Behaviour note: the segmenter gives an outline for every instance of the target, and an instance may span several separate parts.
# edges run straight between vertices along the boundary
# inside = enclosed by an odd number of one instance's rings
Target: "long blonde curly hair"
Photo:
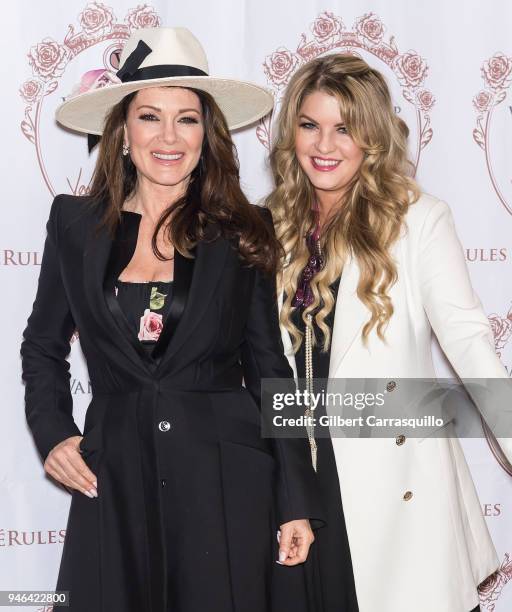
[[[328,351],[332,332],[324,320],[334,307],[334,297],[329,287],[339,276],[348,258],[354,257],[361,272],[356,294],[371,312],[371,317],[363,327],[362,338],[365,344],[374,326],[379,338],[384,341],[384,331],[393,313],[393,307],[388,291],[397,279],[396,265],[389,250],[398,237],[409,205],[418,199],[420,192],[414,178],[414,166],[408,159],[407,147],[408,127],[395,113],[387,84],[383,76],[361,59],[350,55],[333,54],[308,62],[293,75],[286,90],[277,122],[277,133],[270,155],[270,163],[276,187],[266,199],[266,205],[272,212],[277,235],[284,252],[280,267],[279,284],[286,296],[281,311],[281,323],[290,332],[295,352],[300,347],[303,335],[291,320],[292,304],[302,270],[310,257],[304,236],[313,229],[315,220],[312,204],[315,198],[314,189],[298,161],[295,152],[295,137],[301,107],[307,95],[316,91],[322,91],[337,98],[342,119],[353,141],[364,153],[364,159],[331,218],[322,229],[321,244],[326,266],[310,281],[314,302],[304,309],[302,316],[306,325],[311,325],[306,316],[311,313],[323,335],[322,350]]]

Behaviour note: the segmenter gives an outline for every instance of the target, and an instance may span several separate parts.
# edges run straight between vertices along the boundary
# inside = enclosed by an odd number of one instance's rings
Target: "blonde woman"
[[[394,113],[388,87],[382,75],[356,56],[330,55],[304,65],[294,75],[284,96],[271,162],[276,187],[267,200],[285,256],[280,277],[282,337],[290,363],[299,377],[306,376],[305,337],[310,334],[312,355],[307,357],[316,378],[390,378],[434,378],[431,349],[432,329],[460,378],[507,378],[507,373],[495,353],[492,332],[470,280],[449,207],[443,201],[419,191],[407,159],[407,126]],[[324,473],[337,468],[360,612],[466,612],[479,609],[477,585],[498,568],[498,560],[459,441],[455,438],[411,439],[398,430],[395,438],[317,440],[317,470],[322,482]],[[335,581],[337,541],[322,539],[321,533],[317,539],[318,553],[325,566],[322,574]],[[331,516],[340,492],[324,490]]]

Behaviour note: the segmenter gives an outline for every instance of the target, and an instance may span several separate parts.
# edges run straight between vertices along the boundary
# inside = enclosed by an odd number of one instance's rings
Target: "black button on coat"
[[[190,513],[180,514],[197,526],[197,538],[184,543],[178,552],[193,571],[212,571],[214,600],[203,606],[200,600],[182,610],[217,612],[253,612],[297,610],[293,597],[310,598],[304,583],[303,566],[288,568],[277,565],[276,528],[291,519],[311,518],[313,527],[321,527],[323,512],[318,506],[317,485],[306,438],[272,440],[260,436],[260,382],[263,377],[292,379],[292,372],[282,351],[275,295],[275,283],[254,268],[244,267],[231,243],[223,238],[198,243],[193,261],[176,254],[173,302],[154,352],[158,359],[154,368],[134,336],[127,332],[126,323],[113,292],[113,283],[133,255],[138,229],[138,214],[124,214],[114,241],[105,230],[96,231],[102,209],[92,208],[88,197],[60,195],[52,202],[36,298],[21,348],[27,420],[43,461],[54,446],[71,435],[83,435],[73,420],[67,357],[73,332],[78,328],[81,347],[86,358],[93,396],[86,414],[81,455],[98,479],[98,499],[73,491],[57,588],[70,591],[70,611],[166,612],[170,600],[162,502],[169,487],[169,471],[173,469]],[[157,425],[166,419],[173,426],[162,432]],[[208,530],[200,522],[207,516]],[[209,540],[205,551],[203,537]]]

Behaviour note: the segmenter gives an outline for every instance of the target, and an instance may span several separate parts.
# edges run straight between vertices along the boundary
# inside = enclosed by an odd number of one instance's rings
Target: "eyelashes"
[[[198,124],[199,122],[197,118],[190,116],[186,116],[182,118],[178,121],[181,122],[191,124]]]
[[[299,128],[300,127],[307,130],[311,130],[317,127],[317,125],[313,123],[309,122],[303,122],[299,124]],[[337,131],[342,134],[348,134],[348,130],[345,126],[341,126],[337,128]]]
[[[190,116],[183,116],[178,121],[179,123],[190,124],[197,124],[200,122],[197,118]],[[141,115],[138,118],[144,121],[159,121],[159,119],[156,115],[149,113],[145,113]]]

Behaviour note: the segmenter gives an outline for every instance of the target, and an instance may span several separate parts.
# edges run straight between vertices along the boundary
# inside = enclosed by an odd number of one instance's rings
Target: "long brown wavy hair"
[[[303,311],[303,321],[308,325],[307,315],[312,314],[323,335],[322,351],[328,349],[332,332],[324,320],[334,306],[334,298],[329,287],[338,278],[348,257],[354,257],[360,269],[360,277],[357,292],[359,299],[370,309],[371,317],[363,328],[362,337],[365,344],[371,331],[375,326],[378,337],[384,340],[384,330],[393,313],[393,306],[388,291],[398,277],[396,267],[389,250],[398,237],[409,205],[417,200],[420,192],[413,178],[414,168],[407,155],[408,128],[394,111],[388,87],[383,76],[361,59],[350,55],[333,54],[309,62],[295,72],[286,90],[277,122],[277,133],[270,156],[270,163],[276,187],[266,199],[266,206],[272,211],[277,235],[284,249],[280,265],[280,284],[286,296],[281,312],[281,322],[291,335],[295,352],[300,347],[303,335],[291,320],[292,302],[301,272],[309,257],[305,236],[314,226],[314,214],[311,207],[315,197],[314,188],[298,162],[295,152],[295,135],[302,103],[311,92],[322,91],[338,99],[341,116],[351,138],[364,151],[364,159],[331,218],[323,228],[321,242],[326,263],[324,267],[310,282],[315,301]]]
[[[161,260],[167,259],[158,248],[157,237],[163,227],[166,237],[183,256],[191,257],[191,250],[200,240],[211,240],[221,235],[236,242],[240,257],[246,264],[257,267],[269,274],[275,274],[280,248],[272,227],[264,219],[258,208],[249,203],[240,186],[238,157],[224,115],[211,95],[203,91],[190,88],[200,99],[205,130],[200,161],[192,173],[185,194],[165,209],[157,223],[152,239],[152,248],[156,257]],[[106,206],[99,227],[106,226],[113,236],[120,219],[123,203],[137,191],[137,170],[130,156],[122,156],[123,130],[129,108],[138,93],[134,91],[113,107],[106,118],[89,195],[93,206]]]

